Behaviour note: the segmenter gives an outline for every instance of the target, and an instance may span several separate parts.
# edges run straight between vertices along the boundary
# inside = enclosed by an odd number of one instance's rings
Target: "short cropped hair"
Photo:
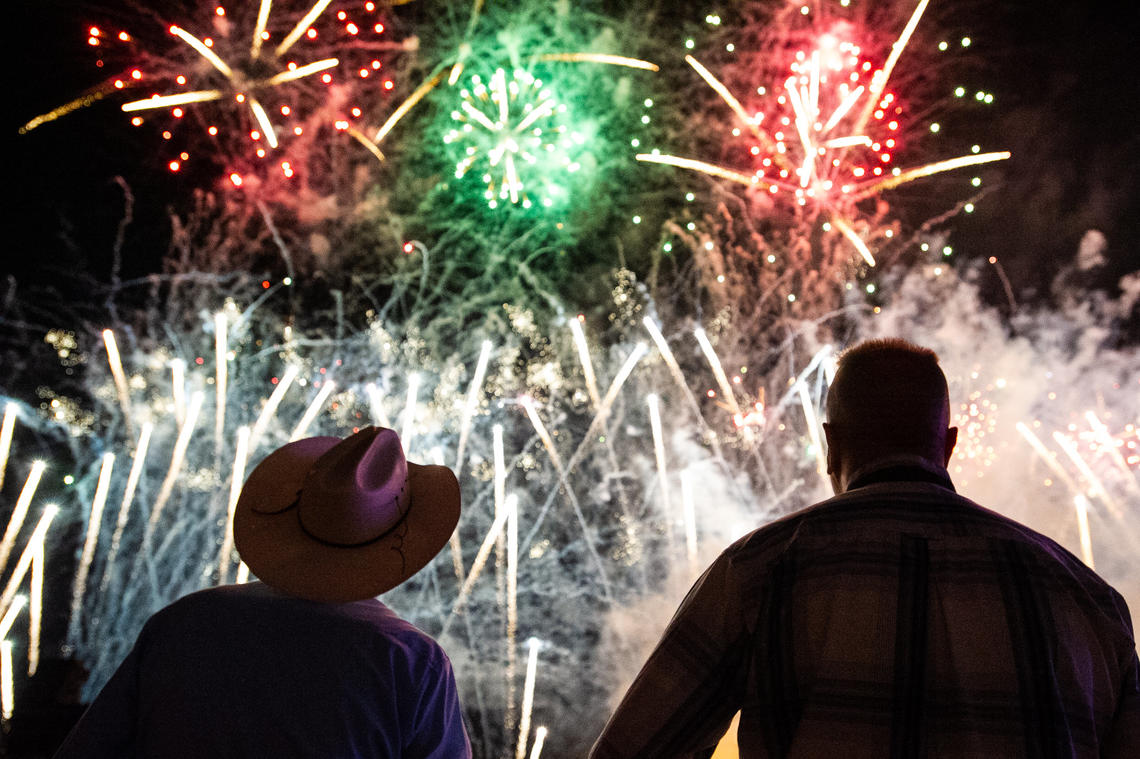
[[[829,424],[840,438],[868,453],[916,453],[937,458],[942,450],[949,421],[949,400],[947,382],[934,351],[898,338],[866,340],[840,354],[835,376],[829,390],[826,405]]]

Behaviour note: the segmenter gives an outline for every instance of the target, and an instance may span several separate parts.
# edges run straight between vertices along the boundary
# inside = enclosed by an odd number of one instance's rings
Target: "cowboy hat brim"
[[[378,539],[363,546],[347,547],[318,542],[304,531],[297,508],[288,506],[301,490],[307,474],[318,458],[342,441],[334,437],[315,437],[293,442],[270,454],[252,471],[243,488],[235,509],[234,538],[237,551],[253,575],[268,585],[298,597],[325,602],[348,602],[375,597],[401,584],[429,563],[449,540],[460,516],[460,493],[456,477],[448,467],[408,463],[408,484],[412,497],[401,523]]]

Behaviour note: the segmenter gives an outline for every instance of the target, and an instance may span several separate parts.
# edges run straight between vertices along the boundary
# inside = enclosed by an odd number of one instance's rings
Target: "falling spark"
[[[480,353],[464,405],[461,419],[455,467],[457,471],[461,473],[464,462],[464,454],[473,416],[478,406],[480,392],[485,376],[490,356],[492,345],[491,341],[485,340],[482,344]]]
[[[144,545],[149,545],[167,501],[171,495],[180,473],[183,462],[203,404],[203,392],[195,391],[191,396],[185,423],[180,428],[171,457],[171,462],[166,475],[163,480],[151,511],[144,537]]]
[[[535,739],[529,759],[540,759],[541,754],[548,731],[545,726],[537,726],[535,733]]]
[[[740,102],[712,73],[691,55],[686,55],[685,60],[712,89],[720,96],[742,123],[758,139],[764,142],[771,142],[758,127],[754,118],[747,114]]]
[[[1089,502],[1082,494],[1077,494],[1074,498],[1078,527],[1082,558],[1085,564],[1091,569],[1095,569],[1088,518]]]
[[[228,366],[228,332],[227,318],[224,310],[214,313],[215,345],[215,384],[216,408],[215,431],[215,444],[220,452],[223,440],[227,394]]]
[[[266,85],[275,86],[302,78],[336,67],[339,63],[339,59],[335,58],[330,58],[318,61],[291,69],[286,70],[274,75],[266,80]]]
[[[672,516],[664,443],[658,395],[652,392],[646,399],[649,411],[660,489],[662,500],[662,510],[668,524],[672,522]]]
[[[252,59],[257,60],[260,55],[260,51],[263,40],[263,34],[266,30],[269,14],[272,4],[272,0],[260,0],[259,10],[252,37],[250,53]]]
[[[172,398],[174,403],[175,413],[175,418],[178,425],[182,425],[185,420],[186,411],[185,392],[185,373],[186,363],[181,359],[175,359],[171,361],[172,388]]]
[[[507,705],[508,711],[513,711],[516,663],[515,649],[518,621],[518,502],[517,495],[513,493],[508,496],[506,507],[508,515],[506,527],[507,539],[507,617],[506,636],[507,658],[506,677],[508,685],[508,694]],[[513,719],[508,718],[506,728],[510,729]]]
[[[227,519],[223,542],[220,554],[218,571],[219,575],[218,582],[222,584],[226,583],[229,569],[232,563],[233,541],[233,524],[236,507],[244,479],[245,468],[248,456],[250,433],[250,428],[246,426],[238,427],[236,438],[234,458],[227,508]]]
[[[524,689],[516,751],[516,759],[525,759],[527,742],[529,735],[530,722],[533,705],[534,690],[536,677],[538,653],[541,643],[537,638],[530,638],[527,642],[529,650],[527,667],[524,685]]]
[[[876,261],[872,253],[866,244],[850,226],[840,216],[836,215],[831,218],[835,225],[840,231],[852,244],[860,254],[869,266],[876,266]]]
[[[86,536],[73,588],[68,637],[71,642],[78,638],[80,619],[80,609],[87,585],[87,579],[97,546],[102,522],[102,517],[107,498],[115,457],[114,453],[106,453],[103,457],[99,476],[90,511]]]
[[[370,141],[375,144],[382,142],[387,135],[400,119],[440,82],[442,78],[442,71],[430,79],[421,84],[401,105],[396,108],[385,122],[377,131]]]
[[[406,454],[411,448],[411,443],[413,435],[413,426],[417,407],[419,387],[421,380],[419,373],[412,372],[408,377],[408,381],[405,408],[403,416],[403,424],[400,437]]]
[[[228,79],[232,80],[234,76],[232,68],[204,43],[196,37],[180,27],[170,26],[170,32],[181,39],[206,60]]]
[[[644,162],[663,164],[696,171],[722,178],[748,186],[769,187],[767,183],[761,181],[757,175],[748,175],[720,166],[702,161],[665,154],[637,154],[634,159]]]
[[[1012,154],[1008,151],[1001,151],[965,156],[931,163],[921,167],[904,171],[899,174],[861,188],[850,196],[851,201],[857,201],[919,178],[964,167],[1009,159]]]
[[[686,469],[681,471],[681,482],[683,514],[686,543],[686,551],[690,574],[695,575],[699,569],[698,560],[698,550],[695,511],[695,500],[693,490],[693,475]]]
[[[609,54],[604,54],[580,52],[576,53],[559,53],[545,54],[539,57],[539,61],[580,62],[591,62],[652,71],[659,71],[659,66],[653,63],[644,60]]]
[[[582,368],[587,389],[595,410],[601,406],[601,400],[595,374],[592,363],[586,338],[580,320],[576,318],[571,318],[568,323],[575,343]]]
[[[321,14],[332,0],[318,0],[314,5],[277,47],[274,54],[278,57],[283,56],[295,42],[301,38],[320,14]]]
[[[18,407],[16,403],[9,401],[5,406],[5,411],[3,421],[0,427],[0,490],[4,484],[7,465],[9,457]]]
[[[224,94],[219,90],[213,89],[209,90],[194,91],[164,96],[157,96],[141,100],[125,103],[120,107],[123,112],[134,112],[189,104],[201,102],[209,102],[221,99]]]
[[[325,403],[337,385],[331,380],[325,380],[320,390],[308,407],[300,420],[290,435],[289,439],[290,443],[305,437],[309,427],[323,409]]]
[[[42,556],[43,544],[48,528],[60,509],[54,504],[47,504],[44,509],[40,519],[35,529],[30,537],[0,598],[0,610],[6,610],[13,601],[20,585],[32,564],[38,547]]]
[[[106,561],[99,591],[100,595],[104,594],[109,586],[112,569],[115,563],[121,543],[122,536],[127,524],[134,493],[140,480],[151,435],[153,431],[153,423],[145,422],[142,427],[140,434],[132,455],[132,463],[117,517],[116,524]]]
[[[19,532],[22,527],[32,500],[46,466],[46,462],[36,459],[33,463],[23,487],[14,507],[2,540],[0,540],[0,576],[2,576]]]
[[[1058,462],[1055,455],[1045,447],[1038,437],[1022,422],[1017,422],[1015,426],[1018,431],[1027,441],[1039,456],[1046,464],[1076,495],[1082,491],[1078,484]]]
[[[698,327],[694,330],[694,334],[713,371],[716,380],[723,396],[733,415],[740,414],[741,410],[735,398],[734,392],[717,355],[703,328]]]
[[[1093,487],[1093,491],[1109,508],[1115,518],[1123,522],[1125,518],[1121,505],[1111,496],[1100,479],[1082,457],[1071,439],[1059,432],[1053,432],[1053,438],[1074,464],[1078,470]]]
[[[6,610],[0,620],[0,639],[6,638],[18,615],[27,604],[27,597],[23,595],[16,595],[11,604]]]
[[[461,589],[454,602],[449,615],[445,620],[440,633],[440,638],[445,635],[453,618],[463,606],[475,582],[481,574],[489,555],[504,527],[508,517],[508,509],[504,508],[501,512],[497,514],[487,534],[476,555],[471,568]]]
[[[12,653],[12,642],[7,640],[0,640],[0,712],[5,721],[10,720],[14,713],[14,699]]]
[[[114,333],[111,329],[105,329],[102,334],[107,352],[109,365],[112,373],[120,405],[129,434],[131,425],[131,416],[128,386],[120,355]]]
[[[538,435],[552,462],[561,477],[564,473],[561,459],[554,445],[553,439],[538,413],[534,400],[529,396],[521,396],[520,402]]]
[[[1085,417],[1101,445],[1103,450],[1107,451],[1110,457],[1125,476],[1128,484],[1134,491],[1140,493],[1140,484],[1117,447],[1106,426],[1100,420],[1093,411],[1087,411]]]
[[[260,411],[250,434],[249,450],[254,451],[280,404],[285,394],[295,381],[300,369],[295,365],[288,365],[285,370],[284,374],[280,377],[274,389]]]

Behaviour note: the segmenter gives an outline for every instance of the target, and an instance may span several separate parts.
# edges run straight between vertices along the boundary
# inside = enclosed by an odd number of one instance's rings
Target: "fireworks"
[[[761,82],[744,102],[691,54],[684,58],[735,116],[730,143],[739,167],[731,167],[656,152],[638,154],[636,159],[700,172],[747,186],[787,205],[819,209],[870,267],[876,263],[872,250],[853,225],[859,214],[854,204],[898,185],[942,172],[1009,158],[1009,152],[981,153],[938,161],[905,170],[895,165],[895,153],[903,149],[906,113],[901,97],[888,89],[889,79],[928,3],[920,0],[883,66],[876,66],[846,32],[819,32],[811,48],[796,50],[782,82]]]

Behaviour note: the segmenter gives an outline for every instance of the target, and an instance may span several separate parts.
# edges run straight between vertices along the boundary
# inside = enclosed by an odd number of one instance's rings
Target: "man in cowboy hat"
[[[397,616],[374,597],[402,583],[429,562],[447,542],[459,519],[460,497],[457,479],[448,468],[407,463],[396,432],[371,426],[345,439],[318,437],[291,442],[265,458],[249,475],[236,506],[234,529],[236,550],[260,582],[205,589],[176,601],[149,618],[134,647],[61,747],[57,757],[283,757],[292,756],[460,759],[471,755],[450,661],[434,640]]]
[[[946,469],[958,435],[951,419],[946,381],[934,352],[894,338],[863,343],[842,354],[827,400],[827,466],[836,496],[750,533],[725,550],[695,584],[593,748],[591,759],[708,757],[739,710],[737,742],[741,757],[1140,757],[1140,686],[1137,655],[1127,606],[1120,594],[1056,542],[956,494]]]

